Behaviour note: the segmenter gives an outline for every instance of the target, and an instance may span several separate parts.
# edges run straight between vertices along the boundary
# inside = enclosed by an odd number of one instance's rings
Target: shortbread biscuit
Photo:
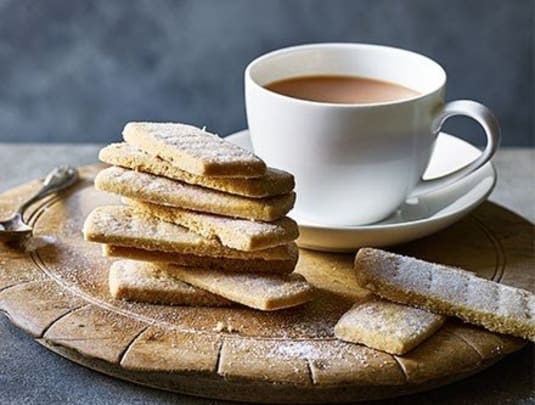
[[[150,262],[174,264],[189,267],[195,267],[215,269],[231,272],[265,272],[275,274],[290,274],[294,269],[298,259],[297,248],[294,246],[290,253],[290,258],[284,259],[272,259],[268,260],[258,259],[235,259],[204,256],[156,251],[152,251],[135,248],[110,245],[105,244],[103,247],[103,253],[105,256]]]
[[[493,332],[508,334],[535,341],[535,295],[528,291],[486,280],[457,269],[375,249],[365,248],[359,250],[355,260],[356,278],[362,286],[391,301],[423,308],[432,312],[449,316],[455,316],[469,323],[481,326]]]
[[[128,122],[123,130],[123,136],[125,141],[152,155],[158,156],[181,169],[194,174],[209,176],[249,177],[259,177],[264,175],[266,171],[266,166],[264,162],[252,153],[244,149],[202,129],[189,125],[177,123]]]
[[[373,298],[356,304],[340,318],[334,329],[335,335],[339,339],[353,343],[362,344],[392,354],[402,355],[414,348],[437,331],[445,321],[445,317],[428,312],[420,309],[394,303],[376,298]]]
[[[163,206],[132,199],[125,199],[126,203],[135,209],[143,211],[148,215],[154,216],[162,220],[180,225],[206,238],[216,239],[223,245],[237,250],[248,251],[258,250],[289,243],[298,237],[298,226],[292,219],[285,217],[270,223],[231,218],[181,209],[181,208]]]
[[[297,306],[313,299],[314,289],[301,274],[294,273],[287,275],[258,274],[246,273],[223,273],[216,270],[189,268],[169,265],[168,269],[171,275],[190,284],[249,307],[265,311],[272,311]]]
[[[129,301],[142,302],[171,305],[214,306],[228,306],[233,304],[226,299],[190,285],[170,276],[168,272],[163,271],[156,265],[149,263],[125,260],[113,262],[109,271],[109,289],[113,298]]]
[[[257,178],[249,178],[213,177],[191,174],[172,165],[159,157],[148,154],[133,146],[126,143],[116,143],[104,147],[99,153],[99,159],[105,163],[172,179],[232,194],[253,198],[264,198],[291,193],[295,185],[294,177],[289,173],[278,169],[268,168],[264,176]]]
[[[83,231],[85,239],[89,241],[144,249],[214,257],[248,259],[262,259],[266,260],[275,259],[283,260],[291,258],[294,247],[289,244],[261,250],[249,252],[240,251],[223,246],[216,240],[206,239],[178,225],[167,222],[142,214],[130,207],[124,206],[102,206],[94,209],[88,216],[84,224]]]
[[[95,187],[100,190],[114,193],[127,197],[163,205],[171,206],[220,215],[262,221],[272,221],[284,217],[293,207],[295,200],[295,193],[272,197],[264,199],[253,199],[229,194],[184,183],[169,179],[118,167],[110,167],[100,172],[95,179]]]

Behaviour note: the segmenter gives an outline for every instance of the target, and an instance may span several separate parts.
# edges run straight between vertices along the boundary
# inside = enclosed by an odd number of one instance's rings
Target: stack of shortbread
[[[110,291],[115,298],[146,302],[189,305],[228,305],[233,302],[262,310],[275,310],[299,305],[312,299],[313,289],[300,274],[293,273],[298,257],[298,250],[294,241],[298,235],[297,224],[286,215],[293,206],[295,199],[293,176],[286,172],[266,167],[265,163],[255,155],[204,130],[184,124],[130,122],[123,129],[124,143],[113,144],[102,149],[99,156],[102,161],[113,166],[100,172],[95,179],[95,188],[122,196],[125,205],[97,207],[88,217],[84,225],[84,235],[87,240],[102,243],[105,256],[125,258],[112,264],[109,275]]]

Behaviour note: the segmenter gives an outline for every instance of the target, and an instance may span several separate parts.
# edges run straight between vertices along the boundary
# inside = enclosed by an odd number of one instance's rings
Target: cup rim
[[[348,108],[363,108],[398,105],[423,99],[435,93],[444,87],[447,81],[447,74],[443,67],[437,62],[429,57],[414,51],[386,45],[366,43],[350,42],[325,42],[321,43],[314,43],[295,45],[274,50],[261,55],[252,60],[246,67],[244,73],[245,79],[261,90],[268,93],[272,96],[288,101],[295,102],[317,107],[325,106],[329,107]],[[264,61],[277,55],[289,53],[299,50],[311,48],[379,48],[387,50],[392,50],[417,56],[432,64],[439,70],[442,77],[439,84],[435,86],[430,90],[412,97],[382,102],[366,103],[336,103],[301,99],[284,95],[268,89],[258,83],[251,75],[251,71],[255,66]]]

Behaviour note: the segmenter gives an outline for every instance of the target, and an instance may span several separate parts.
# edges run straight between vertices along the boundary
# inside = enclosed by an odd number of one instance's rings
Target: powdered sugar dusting
[[[314,360],[325,357],[325,351],[316,343],[308,341],[290,341],[286,342],[282,342],[271,349],[267,354],[268,358],[273,356],[286,358],[297,358]]]
[[[56,238],[54,236],[46,235],[41,235],[37,236],[33,236],[21,242],[22,248],[23,246],[24,251],[28,253],[33,252],[48,245],[52,245],[56,242]]]

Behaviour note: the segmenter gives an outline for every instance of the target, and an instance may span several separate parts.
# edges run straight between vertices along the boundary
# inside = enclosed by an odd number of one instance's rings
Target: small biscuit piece
[[[194,174],[209,176],[247,177],[259,177],[264,175],[266,171],[266,166],[264,162],[252,153],[244,149],[202,129],[189,125],[178,123],[128,122],[123,130],[123,136],[125,141],[152,155],[158,156],[181,169]]]
[[[293,207],[295,200],[295,193],[272,197],[264,199],[253,199],[229,194],[184,183],[169,179],[118,167],[110,167],[100,172],[95,179],[95,187],[100,190],[114,193],[127,197],[162,205],[170,206],[226,216],[263,221],[272,221],[284,217]]]
[[[445,321],[445,317],[419,309],[382,300],[376,298],[356,304],[340,318],[334,329],[336,338],[353,343],[363,344],[371,348],[381,350],[391,354],[401,355],[411,350],[437,331]]]
[[[89,241],[144,249],[215,257],[249,259],[290,259],[293,248],[291,244],[250,252],[243,252],[223,246],[218,241],[206,239],[178,225],[163,221],[156,218],[144,215],[130,207],[124,206],[102,206],[94,209],[88,216],[84,224],[83,231],[85,239]]]
[[[206,238],[216,239],[225,246],[242,251],[260,250],[289,243],[296,239],[299,234],[297,224],[292,219],[285,217],[270,223],[231,218],[197,212],[174,207],[169,207],[131,199],[125,199],[126,203],[135,209],[142,211],[149,215],[154,216],[162,220],[180,225]]]
[[[481,326],[493,332],[508,334],[535,341],[535,295],[528,291],[496,283],[457,269],[375,249],[365,248],[359,250],[355,262],[356,278],[362,286],[391,301],[418,307],[443,315],[458,317],[466,322]]]
[[[294,273],[287,275],[240,273],[223,273],[216,270],[189,268],[169,265],[168,270],[172,276],[195,286],[206,290],[240,304],[253,308],[265,311],[272,311],[300,305],[313,299],[314,289],[301,274]]]
[[[131,301],[171,305],[214,306],[226,306],[233,305],[230,301],[201,289],[194,287],[175,278],[171,277],[168,273],[163,271],[156,265],[149,263],[124,260],[113,262],[109,271],[109,284],[110,292],[113,298]]]
[[[105,163],[172,179],[232,194],[253,198],[264,198],[291,193],[295,185],[294,177],[289,173],[278,169],[268,168],[264,176],[257,178],[208,177],[192,174],[177,168],[159,157],[148,154],[133,146],[126,143],[116,143],[104,147],[99,153],[99,159]]]
[[[204,256],[156,251],[152,251],[128,247],[124,247],[104,244],[103,251],[104,256],[151,262],[174,264],[187,267],[195,267],[215,269],[231,272],[265,272],[275,274],[288,274],[293,271],[297,262],[298,256],[296,245],[291,249],[289,258],[285,259],[273,259],[269,260],[257,259],[235,259]]]

